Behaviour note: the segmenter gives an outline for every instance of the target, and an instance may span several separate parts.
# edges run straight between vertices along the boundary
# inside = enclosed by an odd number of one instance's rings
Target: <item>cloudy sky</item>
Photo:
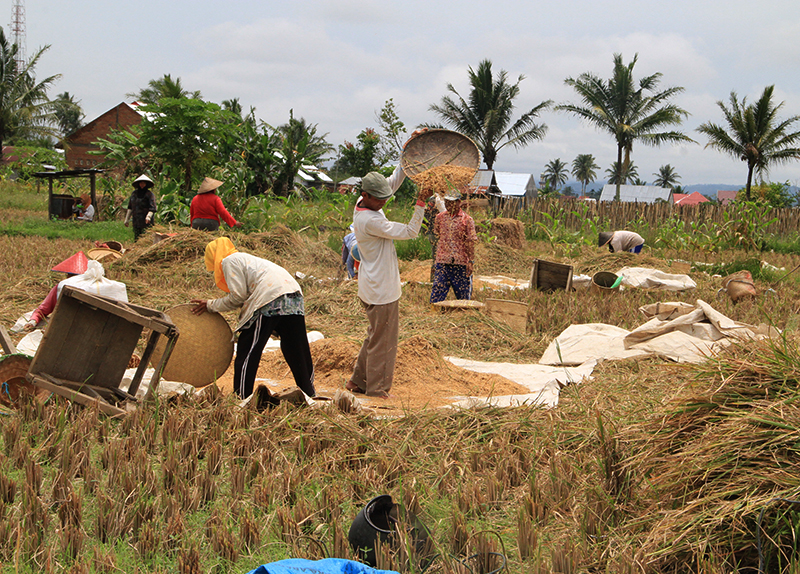
[[[24,0],[28,54],[49,43],[36,75],[62,74],[51,96],[67,91],[81,101],[88,122],[165,73],[180,78],[185,87],[216,103],[238,96],[244,108],[255,107],[257,117],[275,126],[287,122],[290,109],[317,127],[335,145],[354,140],[365,127],[376,127],[376,114],[390,97],[409,132],[419,123],[439,121],[427,108],[441,99],[449,82],[464,96],[468,95],[467,69],[488,58],[496,71],[506,70],[512,82],[524,74],[515,117],[543,101],[580,103],[563,80],[589,71],[605,79],[611,76],[613,53],[621,53],[626,63],[638,52],[635,77],[662,72],[661,87],[682,86],[686,90],[674,101],[692,114],[681,128],[699,144],[650,148],[634,143],[633,159],[641,178],[651,182],[659,166],[670,163],[682,177],[680,184],[745,184],[745,164],[704,147],[707,140],[693,130],[704,121],[722,122],[717,100],[727,101],[732,90],[754,101],[767,85],[774,84],[777,100],[785,102],[781,118],[800,114],[800,3],[795,0],[732,0],[614,1],[563,0],[559,2],[444,0],[130,0]],[[549,128],[545,139],[520,150],[502,148],[494,169],[539,175],[548,161],[558,158],[570,164],[577,154],[592,153],[601,167],[600,178],[616,156],[614,140],[572,117],[547,111],[540,118]],[[799,162],[773,168],[770,179],[800,184]],[[4,0],[6,29],[11,20],[12,0]]]

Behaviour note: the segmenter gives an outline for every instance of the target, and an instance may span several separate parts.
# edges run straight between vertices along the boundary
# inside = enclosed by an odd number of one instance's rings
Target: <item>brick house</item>
[[[90,122],[67,137],[65,141],[65,160],[69,170],[93,168],[102,161],[102,156],[94,155],[87,153],[91,150],[99,150],[98,146],[93,143],[99,138],[106,138],[111,129],[123,129],[140,123],[144,117],[142,112],[138,111],[138,103],[130,103],[123,102]]]

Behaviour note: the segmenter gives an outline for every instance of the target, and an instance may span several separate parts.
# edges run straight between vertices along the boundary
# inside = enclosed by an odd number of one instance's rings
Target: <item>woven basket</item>
[[[122,257],[122,253],[116,249],[102,248],[93,248],[87,251],[87,255],[89,258],[105,264],[112,263]]]
[[[166,380],[186,383],[198,387],[202,387],[214,382],[228,369],[233,355],[232,332],[226,320],[218,313],[206,312],[201,315],[194,315],[190,310],[195,306],[191,304],[183,304],[170,309],[166,313],[178,328],[179,336],[161,377]],[[150,359],[151,366],[158,365],[166,347],[166,341],[161,337]]]
[[[468,168],[472,170],[472,174],[467,182],[471,181],[480,164],[480,153],[474,142],[466,136],[454,131],[441,129],[431,129],[414,135],[407,143],[402,154],[401,165],[406,175],[413,180],[420,174],[439,166],[450,166]]]
[[[25,394],[34,396],[37,402],[44,403],[51,395],[50,391],[35,386],[26,380],[26,376],[31,364],[31,359],[25,355],[15,354],[0,357],[0,404],[16,408],[21,395]]]

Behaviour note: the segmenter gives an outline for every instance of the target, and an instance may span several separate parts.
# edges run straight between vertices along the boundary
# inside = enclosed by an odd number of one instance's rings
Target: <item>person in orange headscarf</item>
[[[236,330],[239,334],[234,362],[234,390],[242,398],[248,398],[252,393],[262,352],[273,332],[280,336],[281,351],[293,374],[297,386],[309,397],[315,396],[314,379],[314,367],[306,332],[303,295],[299,284],[285,269],[270,261],[250,254],[239,252],[228,238],[222,237],[210,242],[205,248],[205,266],[208,271],[213,272],[216,285],[228,294],[221,298],[209,300],[191,300],[195,306],[191,311],[198,315],[208,311],[220,313],[241,308]]]
[[[80,203],[77,207],[76,220],[92,222],[95,214],[95,209],[91,202],[91,198],[89,194],[84,194],[80,196]]]

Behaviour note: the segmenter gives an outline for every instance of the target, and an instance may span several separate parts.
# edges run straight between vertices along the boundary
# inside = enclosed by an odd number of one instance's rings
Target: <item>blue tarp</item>
[[[287,559],[262,565],[247,574],[399,574],[394,571],[379,570],[356,561],[334,558],[329,558],[316,561],[304,559]]]

